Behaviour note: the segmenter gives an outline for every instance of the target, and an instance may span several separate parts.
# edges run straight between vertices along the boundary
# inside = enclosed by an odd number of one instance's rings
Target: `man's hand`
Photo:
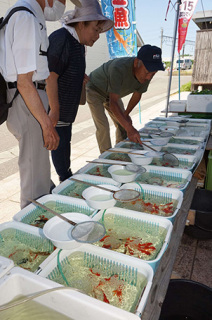
[[[45,125],[42,129],[43,136],[44,142],[44,147],[48,150],[56,150],[58,147],[60,138],[57,132],[53,126],[51,120],[49,119],[50,120],[46,121]]]
[[[127,135],[130,141],[137,143],[142,144],[142,142],[140,138],[139,132],[132,126],[131,127],[128,131],[127,129]]]

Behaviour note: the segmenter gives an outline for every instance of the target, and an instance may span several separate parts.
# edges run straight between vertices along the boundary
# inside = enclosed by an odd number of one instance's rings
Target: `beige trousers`
[[[15,136],[19,143],[19,162],[18,160],[20,174],[21,194],[21,208],[23,208],[30,203],[27,199],[35,199],[44,195],[50,193],[51,180],[50,179],[50,170],[49,151],[43,147],[44,142],[43,141],[42,131],[40,125],[27,108],[20,94],[19,94],[14,101],[12,106],[9,111],[7,122],[7,126],[10,132]],[[37,90],[47,111],[48,106],[48,99],[45,91],[41,90]],[[8,101],[11,101],[16,89],[7,89]]]
[[[112,120],[116,128],[116,143],[117,143],[127,138],[127,134],[125,129],[120,125],[116,118],[111,111],[109,105],[109,101],[104,97],[92,88],[86,86],[86,97],[96,128],[96,137],[99,147],[100,153],[102,153],[111,147],[110,129],[108,119],[105,113],[105,109],[106,109]],[[123,103],[121,99],[119,101],[119,105],[123,112],[125,111]]]

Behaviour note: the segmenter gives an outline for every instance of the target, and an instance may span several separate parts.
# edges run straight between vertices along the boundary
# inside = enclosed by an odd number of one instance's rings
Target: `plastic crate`
[[[107,178],[95,176],[87,174],[76,174],[71,177],[80,180],[85,181],[97,185],[105,184],[112,185],[119,187],[121,184],[117,182],[110,178]],[[65,196],[67,195],[64,195],[68,192],[68,188],[76,182],[71,180],[71,178],[69,178],[63,182],[55,188],[52,191],[53,194],[59,194]],[[82,195],[79,194],[79,195],[75,197],[79,197],[82,198]],[[87,187],[86,188],[90,187],[89,185],[83,184]],[[71,196],[74,197],[74,195]]]
[[[207,167],[206,178],[205,185],[205,189],[210,190],[212,190],[212,149],[209,153],[208,158]]]
[[[104,316],[104,312],[107,316],[98,317],[97,313],[92,319],[100,319],[109,320],[107,319],[139,320],[145,306],[148,296],[150,290],[152,285],[153,274],[153,270],[147,263],[142,261],[138,259],[132,259],[128,256],[100,248],[93,245],[85,244],[80,245],[82,246],[78,246],[74,249],[70,250],[62,250],[58,259],[54,252],[54,257],[43,269],[39,274],[40,278],[41,277],[47,278],[54,281],[55,277],[59,274],[58,264],[57,260],[59,259],[62,269],[69,264],[68,258],[72,256],[77,253],[81,253],[85,258],[85,262],[88,261],[95,265],[95,268],[99,267],[104,270],[108,272],[108,278],[110,273],[115,274],[114,268],[122,268],[122,274],[123,276],[128,269],[129,275],[133,273],[142,275],[146,278],[147,282],[146,287],[145,287],[139,300],[134,313],[119,308],[79,292],[82,301],[86,302],[89,301],[93,308],[96,308],[100,313],[100,309]],[[126,282],[129,278],[126,274]]]
[[[145,213],[114,207],[112,208],[105,210],[107,211],[101,210],[95,215],[94,220],[99,221],[108,214],[111,214],[115,216],[118,216],[119,219],[124,218],[129,219],[129,231],[130,229],[130,225],[137,222],[138,223],[143,223],[144,227],[147,231],[147,229],[152,227],[153,230],[156,229],[155,232],[157,232],[158,228],[158,227],[162,227],[167,230],[166,231],[166,235],[162,246],[157,255],[154,259],[150,260],[141,259],[140,260],[145,262],[147,263],[153,268],[154,272],[155,272],[164,253],[169,243],[173,226],[172,225],[171,221],[167,219],[162,219],[161,217],[151,216]],[[128,256],[132,259],[140,259],[138,257]],[[101,248],[104,250],[108,250],[109,249]],[[122,255],[124,253],[118,253]]]
[[[10,272],[0,279],[0,297],[1,305],[12,302],[18,298],[29,295],[46,290],[53,290],[50,292],[32,300],[38,303],[38,308],[40,312],[39,306],[42,305],[52,310],[50,311],[58,312],[57,319],[62,319],[65,315],[65,319],[76,320],[86,320],[90,319],[95,320],[139,320],[139,316],[125,312],[121,310],[117,312],[117,308],[101,302],[88,296],[84,295],[70,287],[68,288],[61,285],[48,279],[46,279],[21,268],[15,267],[10,270]],[[3,310],[1,312],[1,320],[5,319]],[[12,319],[15,319],[16,315],[16,311],[13,311],[13,315]],[[62,290],[52,291],[57,288],[61,288]],[[35,313],[34,317],[39,318]],[[50,320],[50,315],[46,317]],[[28,318],[30,320],[30,312]],[[27,303],[25,303],[26,307],[27,309]],[[56,313],[54,318],[56,320]],[[128,318],[129,314],[131,318]]]
[[[94,209],[90,208],[87,204],[85,200],[71,197],[67,197],[60,195],[54,194],[50,194],[37,199],[37,201],[47,206],[53,203],[59,209],[54,211],[59,213],[74,212],[85,214],[91,216],[95,211]],[[36,226],[32,223],[38,219],[38,223],[37,227],[43,228],[45,221],[55,216],[49,212],[45,212],[45,210],[33,204],[30,204],[21,210],[15,215],[13,216],[13,220],[21,222],[27,224]],[[39,221],[42,214],[43,219],[43,223],[39,225]],[[66,210],[64,212],[62,209],[63,205]]]
[[[161,203],[164,204],[169,203],[175,201],[176,203],[176,207],[172,215],[168,216],[160,216],[160,217],[164,219],[167,219],[173,222],[182,204],[183,198],[183,192],[179,190],[171,188],[167,188],[158,186],[143,184],[141,184],[137,182],[133,182],[131,183],[127,183],[122,185],[121,188],[137,190],[141,193],[141,198],[147,199],[147,202],[150,202],[150,200],[155,203],[158,199],[163,202]],[[138,211],[134,205],[135,201],[133,201],[132,204],[133,205],[132,209],[130,210],[137,211]],[[156,213],[148,213],[148,211],[145,213],[149,214],[153,214],[154,215],[159,216],[158,214]],[[119,206],[118,202],[115,207]],[[134,206],[135,208],[134,210],[133,208]]]
[[[191,155],[175,154],[175,155],[182,164],[182,169],[184,169],[192,171],[194,168],[196,164],[196,156]],[[107,161],[108,163],[117,161],[117,164],[127,164],[131,163],[131,161],[130,157],[126,154],[118,154],[121,156],[125,156],[122,158],[129,159],[129,161],[115,160],[114,161],[116,153],[108,152],[110,151],[104,151],[99,157],[99,159],[102,159],[102,161]],[[135,150],[131,149],[126,149],[122,148],[122,150],[126,150],[124,151],[130,150],[133,152],[135,152]],[[148,150],[143,150],[143,153],[144,155],[147,151]],[[114,157],[114,159],[108,159],[108,157]],[[118,150],[118,148],[113,148],[117,150],[117,154],[119,153]],[[154,161],[153,161],[151,165],[154,165]]]
[[[162,180],[163,179],[169,181],[179,181],[179,183],[181,179],[185,179],[186,181],[184,185],[179,185],[175,187],[161,184],[160,186],[170,188],[170,187],[175,189],[175,188],[184,192],[188,185],[192,177],[192,173],[188,170],[180,169],[176,168],[160,167],[161,166],[145,165],[147,166],[142,166],[147,170],[145,171],[152,174],[152,175],[156,174],[160,176]],[[139,182],[139,180],[137,179],[135,180]],[[143,183],[145,182],[140,182]]]
[[[14,262],[11,260],[2,256],[0,256],[0,278],[4,276],[10,269],[14,267]]]
[[[13,260],[15,265],[17,264],[20,267],[27,268],[32,272],[36,272],[39,267],[39,264],[43,261],[54,251],[54,247],[52,243],[45,237],[42,230],[38,228],[24,224],[20,222],[10,221],[11,222],[6,222],[0,225],[0,241],[6,239],[5,244],[7,247],[0,246],[0,254],[9,259]],[[8,244],[9,239],[14,242]]]

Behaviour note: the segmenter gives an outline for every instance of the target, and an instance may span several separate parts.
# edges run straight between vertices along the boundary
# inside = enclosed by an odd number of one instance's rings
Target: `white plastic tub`
[[[78,293],[81,300],[85,303],[89,302],[89,305],[96,309],[96,314],[91,318],[85,318],[92,320],[106,320],[110,319],[131,320],[139,320],[139,317],[142,313],[145,306],[152,283],[153,275],[153,269],[146,263],[138,259],[131,259],[124,255],[113,252],[91,245],[87,244],[83,244],[75,249],[67,251],[68,250],[62,250],[60,254],[60,259],[61,265],[66,262],[66,258],[75,252],[82,252],[92,256],[96,259],[103,259],[103,263],[110,264],[111,266],[115,264],[124,266],[123,268],[127,267],[132,269],[136,267],[137,272],[145,276],[147,280],[147,284],[140,299],[139,303],[136,309],[136,313],[131,313],[124,310],[98,300],[88,296],[82,293]],[[57,258],[54,254],[54,257],[45,267],[38,275],[45,278],[53,278],[55,273],[57,269]],[[79,320],[80,316],[76,319]]]
[[[185,170],[193,170],[194,167],[197,161],[196,157],[192,155],[174,154],[178,159],[178,160],[183,162],[184,164],[185,162]],[[102,161],[107,161],[109,164],[109,161],[111,161],[111,159],[109,159],[105,158],[115,153],[108,152],[110,151],[106,151],[100,155],[100,159],[104,160]],[[117,160],[117,164],[119,163],[119,164],[123,163],[124,164],[128,164],[132,162],[129,156],[129,161],[130,162]],[[144,154],[148,151],[145,150],[141,151],[138,152],[142,154]],[[191,163],[190,167],[188,167],[187,163]],[[112,160],[114,162],[116,160]],[[118,154],[118,151],[117,152]],[[154,161],[153,162],[154,164]]]
[[[152,216],[145,213],[129,210],[121,208],[114,207],[114,208],[107,209],[105,212],[102,210],[97,213],[94,219],[94,220],[98,221],[102,219],[103,213],[105,217],[105,215],[110,214],[127,217],[130,219],[135,219],[136,221],[154,225],[154,224],[164,228],[166,229],[166,236],[163,245],[156,258],[152,260],[148,260],[141,259],[131,256],[126,255],[128,257],[134,260],[134,259],[138,259],[147,263],[153,268],[154,272],[155,272],[159,264],[160,260],[164,253],[169,243],[173,226],[172,225],[171,221],[167,219],[161,219],[161,217]],[[109,250],[107,249],[101,248],[104,250]],[[120,253],[118,254],[122,255],[124,254]]]
[[[6,275],[0,279],[0,305],[10,302],[20,296],[26,296],[41,291],[60,287],[64,289],[43,295],[35,299],[34,301],[53,310],[53,311],[58,312],[72,320],[116,320],[138,320],[140,319],[138,315],[132,314],[116,308],[105,303],[99,301],[81,293],[71,288],[64,287],[57,283],[25,270],[15,267]],[[148,265],[144,270],[147,274],[150,280],[146,289],[146,295],[141,299],[146,300],[151,284],[152,276],[151,269]],[[61,319],[60,315],[57,319]],[[10,320],[16,320],[14,318]]]
[[[131,189],[136,190],[142,193],[146,196],[150,196],[156,199],[158,198],[156,197],[161,197],[163,198],[165,203],[168,203],[174,200],[176,200],[177,203],[176,208],[172,215],[170,216],[164,217],[166,216],[159,216],[163,219],[167,219],[173,222],[181,206],[183,199],[183,192],[179,190],[172,188],[168,188],[157,186],[150,185],[133,182],[134,183],[131,183],[123,184],[120,189],[124,188],[127,189]]]
[[[39,262],[33,259],[42,259],[35,254],[40,251],[50,253],[47,255],[44,254],[44,260],[53,252],[54,248],[52,244],[44,235],[42,229],[27,225],[23,223],[14,221],[11,221],[0,224],[0,237],[2,231],[13,229],[15,238],[20,244],[23,244],[24,248],[28,248],[32,251],[31,253],[31,260],[27,267],[31,267],[31,271],[36,272],[39,267]],[[14,259],[13,255],[19,249],[14,247],[7,254],[9,255],[5,258]],[[29,253],[26,253],[26,257],[25,257],[23,252],[23,257],[22,259],[28,257]],[[25,263],[20,263],[20,266],[26,267]],[[0,250],[0,256],[1,254],[1,248]],[[23,246],[22,249],[23,251]]]
[[[48,203],[54,203],[59,206],[64,205],[70,206],[70,211],[68,212],[76,212],[84,214],[91,216],[95,211],[94,209],[90,208],[87,204],[85,200],[81,199],[54,194],[50,194],[37,199],[37,201],[41,203],[48,206]],[[30,224],[34,221],[39,218],[42,209],[38,210],[38,207],[34,204],[30,204],[18,212],[17,214],[13,216],[13,220],[21,222],[28,224]],[[54,215],[48,212],[48,216],[53,217],[54,217]],[[62,212],[66,214],[67,210]]]
[[[0,278],[4,276],[10,269],[14,267],[14,262],[11,260],[2,256],[0,256]]]
[[[192,173],[188,170],[180,169],[176,168],[162,167],[158,166],[154,166],[147,165],[143,167],[147,170],[145,171],[154,174],[160,175],[162,179],[174,180],[177,181],[177,179],[186,179],[187,181],[184,186],[177,188],[177,189],[181,191],[185,191],[192,177]],[[168,186],[163,186],[166,187]]]
[[[93,184],[97,185],[100,184],[104,184],[113,185],[119,187],[120,185],[121,184],[115,181],[111,178],[100,177],[92,175],[86,174],[77,174],[72,176],[72,177],[78,180],[86,181]],[[55,188],[52,191],[53,194],[57,194],[64,195],[66,189],[74,183],[76,182],[72,180],[71,181],[71,177],[70,179],[68,179],[63,182]],[[91,186],[84,184],[85,187],[87,188]],[[82,197],[81,195],[78,196]],[[83,183],[81,184],[83,185]]]

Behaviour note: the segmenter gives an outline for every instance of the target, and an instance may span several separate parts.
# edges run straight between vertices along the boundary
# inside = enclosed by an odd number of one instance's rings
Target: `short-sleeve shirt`
[[[102,95],[107,98],[109,95],[109,93],[113,93],[118,94],[121,98],[126,96],[131,93],[136,92],[142,93],[146,92],[150,81],[148,81],[142,84],[136,79],[133,73],[133,69],[134,57],[126,57],[122,58],[119,58],[111,60],[105,63],[101,66],[93,71],[90,75],[90,82],[88,82],[87,87],[92,86]]]
[[[34,72],[32,79],[33,81],[44,80],[49,76],[47,57],[44,52],[47,52],[49,42],[47,36],[46,25],[43,12],[37,1],[33,0],[18,0],[14,7],[20,6],[24,6],[28,8],[33,12],[35,16],[26,11],[19,11],[13,14],[9,20],[8,24],[4,28],[5,32],[0,32],[0,69],[6,81],[11,82],[17,81],[17,74],[25,74],[29,72]],[[40,54],[42,51],[44,54]]]

